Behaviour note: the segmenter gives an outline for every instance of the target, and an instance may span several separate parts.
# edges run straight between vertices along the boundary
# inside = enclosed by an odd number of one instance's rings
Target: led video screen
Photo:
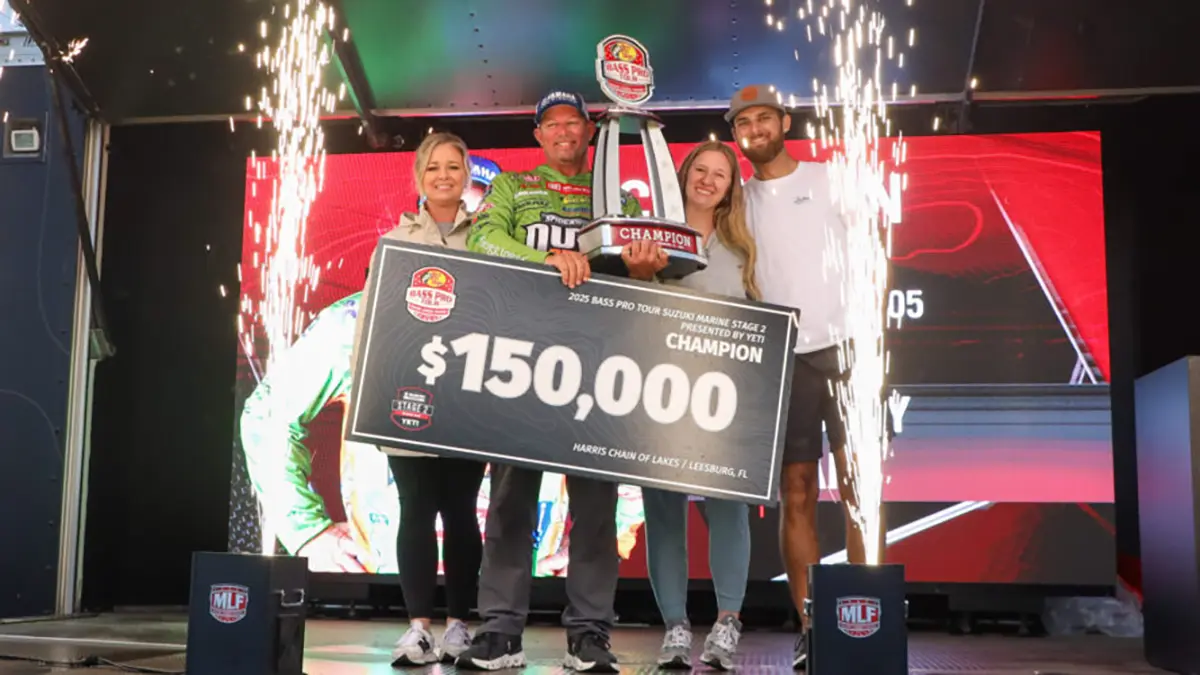
[[[897,434],[887,466],[888,560],[905,564],[910,582],[1111,583],[1114,574],[1112,513],[1113,491],[1108,381],[1109,359],[1100,134],[1070,133],[909,138],[902,221],[894,227],[887,339],[891,355],[891,412]],[[266,342],[253,310],[259,298],[264,222],[271,209],[272,164],[262,159],[247,162],[236,446],[231,495],[230,549],[258,552],[263,517],[279,536],[278,552],[310,554],[306,546],[332,527],[348,531],[365,554],[363,567],[368,573],[394,574],[399,505],[387,460],[376,448],[341,441],[354,323],[336,320],[336,303],[361,294],[367,263],[380,236],[418,205],[411,152],[328,156],[324,184],[308,219],[305,247],[319,273],[319,283],[297,303],[305,329],[281,365],[288,373],[264,372]],[[564,478],[545,474],[534,550],[536,576],[564,576],[569,570]],[[640,489],[622,485],[617,518],[623,577],[646,577]],[[466,200],[473,207],[497,172],[532,168],[543,161],[540,149],[473,149],[473,183]],[[752,510],[752,579],[782,579],[775,509]],[[822,471],[821,541],[826,561],[844,560],[842,523],[829,458]],[[690,576],[708,578],[703,500],[694,500],[689,528]],[[623,185],[650,208],[642,148],[634,144],[622,148]],[[814,161],[812,142],[789,141],[794,157]],[[477,500],[481,529],[489,498],[486,477]],[[316,571],[344,571],[314,555],[310,563]],[[677,165],[693,145],[671,144]]]

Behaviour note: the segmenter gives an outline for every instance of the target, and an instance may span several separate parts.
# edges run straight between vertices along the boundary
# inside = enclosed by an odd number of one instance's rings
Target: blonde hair
[[[426,136],[421,143],[416,151],[416,156],[414,166],[414,178],[417,190],[421,198],[425,198],[422,178],[429,163],[433,151],[442,144],[450,144],[460,151],[467,176],[464,186],[464,192],[471,184],[470,170],[471,172],[469,149],[463,140],[456,135],[448,132],[436,132]]]
[[[745,204],[739,165],[735,154],[725,143],[718,141],[705,141],[694,148],[684,160],[678,172],[679,182],[683,189],[685,206],[687,201],[686,187],[688,174],[697,157],[704,152],[717,151],[724,155],[731,167],[731,185],[714,210],[714,229],[719,241],[742,260],[742,281],[747,297],[756,301],[761,300],[761,292],[758,286],[755,271],[757,254],[756,245],[746,225]]]

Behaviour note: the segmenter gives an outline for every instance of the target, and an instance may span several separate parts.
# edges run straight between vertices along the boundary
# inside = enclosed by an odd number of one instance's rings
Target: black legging
[[[399,497],[401,514],[397,542],[397,556],[400,582],[409,617],[431,617],[437,585],[438,551],[435,526],[436,515],[442,516],[446,596],[449,616],[465,620],[475,599],[482,553],[482,538],[476,514],[477,497],[485,469],[484,463],[460,459],[388,456]]]

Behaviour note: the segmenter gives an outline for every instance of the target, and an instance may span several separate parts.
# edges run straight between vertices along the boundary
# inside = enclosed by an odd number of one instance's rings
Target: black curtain
[[[1150,99],[1136,104],[1108,109],[1102,136],[1112,361],[1112,398],[1118,570],[1125,581],[1140,588],[1137,463],[1135,446],[1134,383],[1137,378],[1188,354],[1200,354],[1200,323],[1196,319],[1197,270],[1200,259],[1200,212],[1196,207],[1200,174],[1200,137],[1193,121],[1200,118],[1200,96]]]

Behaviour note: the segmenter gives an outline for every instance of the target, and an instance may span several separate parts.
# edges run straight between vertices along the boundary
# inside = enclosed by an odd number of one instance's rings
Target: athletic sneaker
[[[732,615],[728,615],[715,623],[705,642],[701,658],[701,662],[713,668],[721,670],[729,670],[733,668],[733,660],[740,638],[742,623]]]
[[[610,646],[606,637],[594,632],[587,632],[568,638],[568,652],[564,663],[565,667],[578,672],[618,672],[617,660],[610,650]]]
[[[801,633],[797,638],[794,649],[793,666],[794,670],[806,670],[807,660],[807,647],[805,634]]]
[[[458,656],[454,662],[458,668],[468,670],[497,670],[523,667],[525,663],[521,636],[513,636],[492,632],[481,632],[476,634],[469,648]]]
[[[412,624],[394,646],[392,654],[392,667],[399,667],[420,666],[437,662],[438,656],[434,647],[434,638],[422,624]]]
[[[471,636],[467,624],[460,621],[455,621],[449,625],[443,633],[440,651],[440,661],[447,663],[452,663],[471,646]]]
[[[675,670],[691,670],[692,666],[691,657],[692,640],[693,636],[689,626],[686,622],[670,626],[665,634],[657,663],[661,668]]]

